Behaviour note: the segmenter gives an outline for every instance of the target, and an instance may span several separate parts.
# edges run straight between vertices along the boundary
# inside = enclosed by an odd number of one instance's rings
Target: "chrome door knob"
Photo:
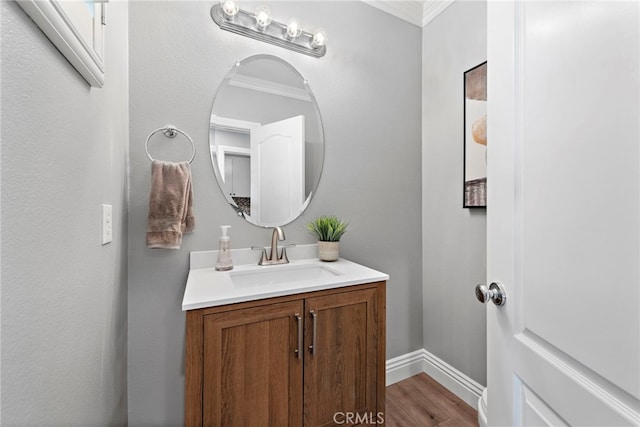
[[[475,289],[476,298],[482,303],[487,303],[490,299],[496,306],[501,306],[505,304],[506,300],[506,293],[504,287],[500,283],[494,282],[488,286],[483,284],[478,284]]]

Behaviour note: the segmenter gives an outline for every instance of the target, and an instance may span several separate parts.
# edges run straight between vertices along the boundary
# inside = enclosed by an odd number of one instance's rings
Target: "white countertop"
[[[323,262],[315,258],[316,245],[303,245],[288,249],[290,263],[270,266],[257,266],[260,252],[247,249],[232,250],[232,258],[244,263],[235,266],[233,270],[224,272],[216,271],[214,267],[218,251],[191,252],[191,266],[182,303],[182,311],[248,301],[342,287],[379,281],[389,280],[389,275],[341,258],[334,262]],[[313,277],[302,280],[297,279],[284,282],[254,285],[238,285],[232,279],[232,275],[245,276],[253,273],[283,271],[313,269],[319,267],[330,272],[322,277]]]

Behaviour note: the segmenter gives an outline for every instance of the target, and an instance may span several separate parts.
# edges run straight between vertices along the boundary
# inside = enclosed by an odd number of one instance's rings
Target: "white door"
[[[488,281],[502,283],[506,291],[506,305],[488,304],[488,423],[497,426],[561,425],[592,426],[640,425],[640,19],[639,2],[574,1],[566,2],[488,2]]]
[[[251,130],[251,140],[250,144],[251,158],[251,219],[262,226],[276,226],[288,223],[299,214],[304,201],[305,177],[305,131],[304,116],[298,116],[257,127]]]

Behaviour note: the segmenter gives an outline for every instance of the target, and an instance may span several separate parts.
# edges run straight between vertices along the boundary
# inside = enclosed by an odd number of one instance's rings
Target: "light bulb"
[[[266,28],[272,21],[271,17],[271,13],[269,8],[265,6],[261,6],[256,9],[255,16],[256,21],[258,28],[262,29]]]
[[[311,45],[314,48],[319,48],[325,45],[327,40],[326,32],[322,29],[318,30],[314,33]]]
[[[231,17],[235,16],[238,12],[239,8],[237,4],[234,0],[222,0],[220,1],[221,7],[226,17]]]
[[[297,37],[302,33],[302,29],[300,26],[299,22],[294,18],[293,18],[289,20],[286,31],[288,39],[293,39]]]

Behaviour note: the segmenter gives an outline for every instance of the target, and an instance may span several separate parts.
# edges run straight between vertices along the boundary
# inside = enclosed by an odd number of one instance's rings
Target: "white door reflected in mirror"
[[[251,165],[251,213],[249,221],[266,226],[277,226],[284,219],[287,223],[296,218],[301,211],[305,201],[304,126],[304,116],[299,116],[253,128],[250,136]]]

